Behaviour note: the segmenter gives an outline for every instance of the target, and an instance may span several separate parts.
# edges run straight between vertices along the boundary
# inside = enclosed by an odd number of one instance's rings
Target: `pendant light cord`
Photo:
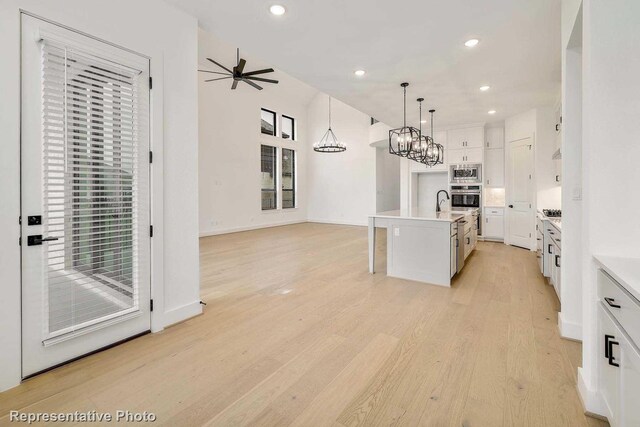
[[[431,137],[433,140],[433,112],[431,112]]]
[[[329,120],[329,129],[331,129],[331,96],[329,96],[329,110],[328,114]]]
[[[406,127],[406,86],[403,87],[404,95],[404,106],[403,110],[404,122],[404,126],[402,127]]]
[[[422,122],[421,118],[422,110],[422,101],[419,101],[419,138],[421,138],[421,128]]]

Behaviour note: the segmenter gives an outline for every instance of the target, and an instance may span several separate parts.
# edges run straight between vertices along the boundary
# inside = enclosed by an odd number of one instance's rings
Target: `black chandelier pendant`
[[[436,110],[432,109],[428,111],[431,115],[431,136],[429,140],[425,154],[422,159],[422,163],[430,167],[435,166],[439,164],[443,164],[444,160],[444,147],[440,144],[436,143],[433,138],[433,117]]]
[[[417,162],[423,163],[427,153],[428,148],[433,141],[431,137],[423,135],[421,126],[422,122],[422,103],[424,100],[424,98],[418,98],[417,101],[419,104],[419,122],[418,137],[414,144],[413,143],[413,148],[409,154],[408,158]]]
[[[401,84],[404,94],[404,105],[403,116],[404,118],[403,127],[395,129],[389,130],[389,153],[403,157],[411,157],[413,152],[415,150],[418,143],[419,135],[418,129],[414,127],[406,125],[406,89],[409,84],[405,82]]]
[[[331,97],[329,97],[329,112],[328,116],[329,126],[323,137],[317,142],[313,146],[314,151],[318,152],[327,153],[335,153],[342,152],[346,151],[346,145],[338,140],[331,128]]]

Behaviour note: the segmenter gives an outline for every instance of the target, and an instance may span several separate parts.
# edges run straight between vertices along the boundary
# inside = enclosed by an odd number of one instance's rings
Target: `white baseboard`
[[[558,326],[560,333],[561,337],[568,339],[579,341],[582,341],[582,325],[578,323],[574,322],[567,321],[564,317],[561,311],[558,315]]]
[[[190,318],[198,315],[202,313],[202,305],[200,304],[200,300],[187,304],[179,307],[165,312],[163,317],[164,321],[164,327],[167,327],[176,323],[186,320]]]
[[[337,225],[363,226],[368,226],[368,223],[365,221],[360,222],[360,221],[356,222],[350,221],[337,220],[325,219],[311,218],[307,220],[307,222],[316,223],[332,224]]]
[[[289,221],[284,221],[266,224],[258,225],[235,227],[224,228],[213,230],[201,231],[199,235],[201,237],[205,237],[217,235],[228,234],[238,232],[248,231],[266,228],[276,227],[295,224],[304,223],[308,221],[304,220],[291,220]]]
[[[586,413],[587,413],[602,417],[607,417],[607,412],[604,404],[597,390],[593,390],[588,388],[584,380],[583,373],[584,372],[582,368],[578,368],[577,384],[579,395]]]

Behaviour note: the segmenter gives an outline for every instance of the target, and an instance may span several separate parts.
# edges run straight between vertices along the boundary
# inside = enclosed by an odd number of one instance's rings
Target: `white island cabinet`
[[[387,228],[387,275],[395,277],[443,286],[450,286],[452,277],[464,261],[459,259],[459,251],[455,249],[464,242],[458,240],[457,220],[461,220],[467,216],[470,224],[471,213],[442,212],[438,213],[433,210],[412,209],[407,211],[401,210],[383,212],[369,216],[369,271],[374,274],[375,258],[375,227]]]
[[[605,415],[613,427],[631,427],[640,426],[640,298],[640,259],[603,256],[595,256],[601,267],[597,272],[598,294],[597,360],[598,390],[604,406]]]

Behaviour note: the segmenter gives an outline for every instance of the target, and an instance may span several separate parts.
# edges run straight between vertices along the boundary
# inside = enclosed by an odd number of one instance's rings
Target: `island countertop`
[[[376,213],[368,216],[374,218],[405,219],[435,221],[455,222],[464,217],[466,212],[448,211],[437,212],[432,209],[426,209],[415,208],[408,210],[395,210]]]

